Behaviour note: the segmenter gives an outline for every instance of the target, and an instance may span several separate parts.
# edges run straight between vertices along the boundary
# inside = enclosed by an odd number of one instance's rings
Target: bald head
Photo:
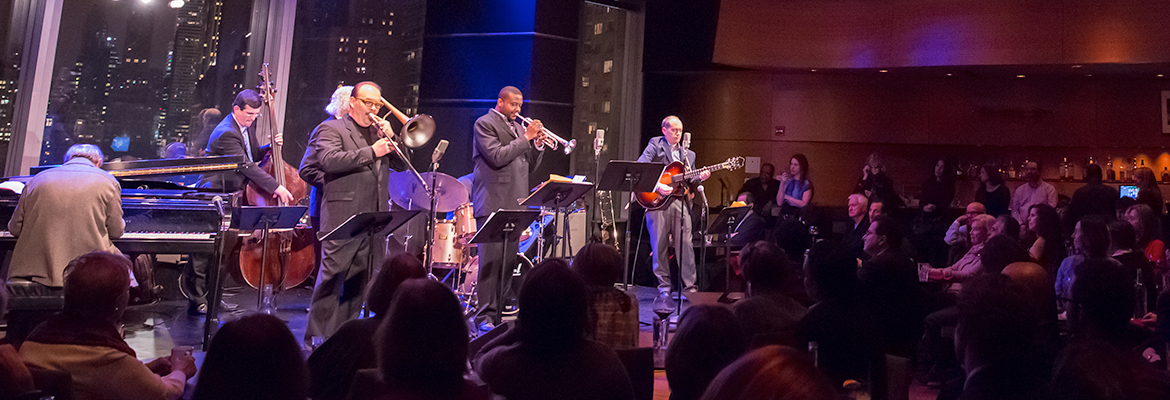
[[[974,215],[985,214],[986,210],[985,206],[981,203],[977,202],[972,202],[967,205],[966,210],[966,214],[970,217]]]
[[[1001,273],[1011,278],[1011,280],[1020,283],[1031,291],[1030,297],[1040,305],[1046,304],[1053,295],[1053,287],[1050,282],[1048,274],[1044,268],[1038,264],[1031,262],[1017,262],[1007,265]]]

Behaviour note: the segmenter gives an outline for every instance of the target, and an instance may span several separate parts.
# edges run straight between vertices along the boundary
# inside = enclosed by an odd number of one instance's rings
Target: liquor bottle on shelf
[[[1106,169],[1106,174],[1105,181],[1116,181],[1117,179],[1116,171],[1114,170],[1113,165],[1112,157],[1111,156],[1107,158],[1106,166],[1105,171]]]
[[[1060,172],[1059,181],[1065,181],[1070,180],[1070,170],[1068,161],[1068,157],[1064,157],[1060,166]]]
[[[1170,170],[1167,169],[1165,166],[1161,175],[1161,181],[1164,183],[1170,183]]]
[[[1013,179],[1017,177],[1017,172],[1013,160],[1009,159],[1007,165],[1007,169],[1006,174],[1009,178]]]
[[[1123,161],[1118,163],[1118,171],[1117,176],[1118,180],[1123,182],[1127,181],[1127,177],[1126,164],[1123,159]]]

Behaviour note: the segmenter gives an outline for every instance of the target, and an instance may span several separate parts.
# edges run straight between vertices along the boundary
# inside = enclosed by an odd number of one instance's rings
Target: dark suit
[[[407,170],[407,165],[396,156],[375,157],[372,144],[377,138],[364,136],[352,118],[345,116],[341,119],[333,119],[320,123],[312,134],[302,166],[301,176],[310,176],[309,182],[320,179],[323,196],[320,208],[321,232],[328,232],[339,226],[348,218],[362,212],[388,210],[388,167],[397,170]],[[357,315],[363,302],[368,258],[373,250],[375,266],[380,264],[380,239],[372,244],[366,236],[360,236],[353,239],[322,241],[322,260],[316,281],[305,338],[316,336],[330,336],[345,322]],[[376,134],[376,127],[370,134]]]
[[[858,270],[860,300],[868,307],[878,325],[879,331],[885,353],[907,356],[912,355],[921,336],[923,319],[922,308],[923,296],[918,286],[917,267],[912,259],[901,249],[889,249],[864,262]]]
[[[850,251],[852,257],[862,260],[866,260],[870,257],[864,251],[864,236],[869,228],[870,222],[868,216],[864,216],[860,223],[857,223],[844,237],[842,241],[843,246]],[[854,220],[850,219],[849,222],[852,224]]]
[[[253,129],[247,129],[247,146],[242,131],[230,112],[215,128],[210,137],[206,150],[208,156],[243,155],[249,157],[243,165],[235,171],[207,174],[201,180],[200,187],[231,192],[243,189],[247,182],[255,183],[268,194],[273,194],[280,184],[274,178],[256,165],[270,146],[259,146]],[[251,148],[251,154],[247,151]]]
[[[689,210],[684,206],[683,201],[671,200],[667,206],[657,210],[646,212],[653,254],[653,270],[658,279],[660,291],[668,291],[671,286],[667,249],[673,244],[679,243],[679,238],[682,238],[682,249],[678,249],[681,283],[684,290],[695,288],[696,270],[692,240],[692,225]],[[667,164],[679,159],[677,150],[672,156],[671,146],[664,136],[658,136],[651,139],[637,162],[653,162]],[[687,169],[693,169],[696,153],[687,149],[684,160],[678,160],[685,164]],[[698,183],[696,178],[693,183]]]
[[[485,223],[490,214],[501,209],[510,210],[520,209],[519,200],[529,196],[529,172],[538,165],[542,157],[530,141],[524,139],[524,129],[514,121],[508,121],[504,116],[493,109],[477,119],[474,125],[473,159],[474,169],[471,192],[474,215],[480,228]],[[502,255],[518,252],[516,243],[510,243],[508,249],[503,249],[496,245],[479,246],[479,267],[477,287],[479,305],[476,316],[477,323],[498,317],[500,306],[495,301],[496,290],[500,287],[507,293],[511,283],[511,274],[506,274],[504,282],[499,281]]]

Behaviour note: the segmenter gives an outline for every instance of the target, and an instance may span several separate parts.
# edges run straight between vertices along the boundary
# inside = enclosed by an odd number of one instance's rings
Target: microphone
[[[432,160],[432,163],[438,163],[444,155],[449,143],[447,140],[441,140],[436,146],[433,152],[431,160]]]
[[[604,146],[604,136],[605,132],[601,129],[596,129],[596,137],[594,143],[595,155],[599,156],[599,155],[602,150]]]
[[[691,141],[691,133],[689,132],[685,132],[683,138],[682,143],[682,147],[685,149],[689,149]]]

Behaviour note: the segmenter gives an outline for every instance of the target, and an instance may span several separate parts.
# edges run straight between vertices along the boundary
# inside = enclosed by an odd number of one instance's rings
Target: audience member
[[[293,336],[286,323],[275,316],[256,313],[223,324],[210,343],[193,396],[195,400],[216,400],[237,399],[242,400],[273,399],[301,400],[308,397],[308,374],[298,341]]]
[[[590,243],[581,248],[573,259],[572,267],[582,278],[587,286],[589,301],[589,323],[588,338],[607,345],[614,349],[633,348],[638,347],[639,319],[639,310],[637,301],[628,294],[614,287],[624,269],[624,261],[620,253],[612,246],[600,243]]]
[[[135,351],[122,338],[120,322],[129,299],[131,261],[125,256],[105,252],[95,251],[76,258],[67,265],[64,281],[64,310],[50,318],[35,329],[23,344],[20,351],[26,365],[43,369],[68,372],[71,376],[75,399],[176,399],[183,393],[185,381],[196,373],[194,359],[188,355],[158,359],[145,364],[137,360]]]
[[[1072,334],[1069,343],[1061,352],[1053,373],[1052,384],[1056,395],[1062,399],[1170,399],[1170,383],[1165,373],[1154,370],[1140,355],[1124,346],[1123,339],[1134,308],[1135,292],[1132,280],[1124,269],[1105,259],[1093,259],[1085,262],[1077,272],[1079,278],[1073,284],[1071,301],[1068,312],[1069,328]]]
[[[847,251],[856,258],[863,260],[869,258],[864,249],[864,242],[863,238],[865,234],[869,229],[870,221],[868,217],[868,199],[864,196],[860,194],[852,194],[848,197],[847,214],[849,216],[852,228],[844,237],[843,243]]]
[[[902,235],[896,223],[887,217],[882,217],[871,223],[864,239],[864,250],[872,257],[863,263],[858,271],[860,299],[868,306],[878,326],[882,348],[885,353],[909,357],[914,353],[922,329],[922,295],[918,287],[917,265],[901,249]]]
[[[757,211],[755,197],[749,192],[744,192],[739,194],[736,202],[743,202],[749,209],[736,222],[729,240],[730,244],[738,247],[746,245],[765,238],[766,234],[766,221],[763,216]]]
[[[765,241],[758,241],[740,250],[740,263],[744,278],[747,282],[747,297],[735,304],[733,311],[748,338],[754,341],[778,336],[795,338],[797,325],[807,312],[805,307],[783,293],[790,273],[786,255],[778,246]]]
[[[670,400],[697,400],[702,396],[708,385],[722,369],[733,362],[748,350],[748,340],[735,317],[726,307],[715,305],[694,305],[684,311],[666,353],[665,364],[670,391]]]
[[[1053,271],[1064,257],[1065,253],[1060,225],[1060,218],[1054,208],[1046,204],[1034,204],[1028,212],[1025,227],[1026,231],[1022,238],[1025,244],[1029,245],[1029,253],[1037,262],[1049,271]]]
[[[1067,257],[1062,261],[1056,274],[1055,287],[1056,296],[1061,300],[1071,299],[1071,290],[1077,278],[1080,268],[1087,260],[1104,259],[1116,267],[1120,267],[1120,263],[1113,258],[1109,258],[1108,251],[1110,244],[1109,229],[1102,218],[1094,216],[1084,218],[1076,224],[1072,238],[1073,246],[1076,253]],[[1063,304],[1058,304],[1063,309]]]
[[[766,211],[772,199],[776,199],[780,186],[780,182],[774,178],[775,174],[775,169],[773,165],[769,163],[763,163],[760,168],[760,174],[757,178],[746,181],[739,192],[742,193],[751,193],[754,199],[759,200],[752,209],[760,214],[769,215]]]
[[[945,243],[952,246],[961,246],[964,248],[970,247],[967,243],[967,239],[970,229],[970,223],[975,216],[986,214],[986,209],[982,203],[976,202],[967,204],[965,214],[958,217],[950,226],[946,232],[944,238]]]
[[[967,373],[966,379],[960,399],[968,400],[987,399],[1013,399],[1030,400],[1051,398],[1051,387],[1029,369],[1033,364],[1025,360],[1031,356],[1032,347],[1036,342],[1040,313],[1031,300],[1025,287],[1000,274],[987,274],[969,282],[960,294],[958,306],[958,323],[955,334],[954,347]]]
[[[1018,222],[1014,218],[1009,215],[1002,215],[995,218],[990,235],[991,237],[1000,236],[1005,236],[1019,243],[1020,241],[1021,228]]]
[[[799,216],[805,208],[811,203],[813,195],[813,186],[809,177],[809,163],[805,155],[797,153],[791,158],[788,172],[780,175],[779,186],[776,196],[776,203],[781,209],[782,215]]]
[[[1020,243],[1006,236],[990,236],[984,243],[983,249],[980,257],[983,273],[1001,273],[1006,266],[1017,262],[1030,262],[1032,259],[1027,250],[1020,245]]]
[[[882,157],[876,152],[870,154],[867,159],[867,163],[863,168],[863,174],[856,185],[855,192],[863,194],[868,198],[877,199],[892,208],[900,208],[905,205],[904,201],[895,190],[893,181],[886,172],[884,163]]]
[[[1136,234],[1131,224],[1123,220],[1113,220],[1108,223],[1108,229],[1111,242],[1108,253],[1126,269],[1136,283],[1139,270],[1143,284],[1147,289],[1147,304],[1151,306],[1156,304],[1158,294],[1155,286],[1156,280],[1153,265],[1142,253],[1134,250],[1136,243]]]
[[[585,338],[588,325],[588,301],[585,283],[562,259],[550,258],[537,265],[523,283],[519,297],[520,310],[515,329],[496,339],[499,343],[489,343],[474,364],[475,371],[494,393],[510,400],[543,399],[633,399],[631,384],[622,363],[611,348]]]
[[[1100,215],[1111,219],[1115,214],[1116,206],[1120,197],[1117,189],[1102,183],[1102,171],[1100,166],[1096,164],[1087,164],[1085,172],[1085,178],[1086,184],[1074,192],[1069,207],[1064,216],[1063,222],[1065,238],[1071,236],[1071,231],[1075,225],[1082,217],[1090,215]]]
[[[920,198],[920,205],[924,214],[929,218],[935,218],[942,215],[945,211],[949,209],[955,197],[955,172],[953,166],[946,159],[940,159],[935,162],[932,175],[923,182]]]
[[[989,236],[990,229],[995,220],[991,215],[983,214],[974,217],[970,223],[970,231],[968,240],[970,246],[966,254],[951,266],[944,268],[933,268],[928,271],[928,279],[935,281],[944,281],[951,282],[948,291],[957,294],[961,289],[961,283],[983,272],[982,256],[984,245]]]
[[[325,340],[308,358],[307,363],[310,374],[310,396],[316,400],[344,399],[349,391],[355,375],[359,370],[377,367],[373,339],[380,323],[384,320],[396,291],[401,284],[408,279],[425,278],[426,274],[421,262],[414,255],[402,253],[385,261],[368,291],[367,306],[375,315],[371,318],[351,320],[343,324],[334,335]]]
[[[750,352],[721,371],[703,394],[702,400],[750,399],[755,400],[833,400],[837,398],[833,387],[817,370],[812,360],[804,353],[789,347],[779,346],[767,346]]]
[[[867,216],[871,221],[875,219],[880,216],[884,215],[884,203],[882,203],[880,199],[875,199],[870,202],[868,211]]]
[[[805,267],[805,287],[816,302],[801,321],[798,330],[799,344],[817,342],[817,366],[835,388],[841,388],[844,381],[851,379],[860,381],[868,377],[881,360],[881,354],[875,333],[877,324],[870,313],[866,312],[858,296],[858,284],[856,260],[847,254],[840,245],[827,241],[822,241],[811,247]]]
[[[1135,204],[1126,210],[1124,217],[1134,228],[1137,238],[1137,244],[1136,248],[1143,250],[1144,256],[1158,267],[1162,267],[1165,247],[1161,237],[1161,222],[1159,216],[1148,205],[1142,204]]]
[[[1134,171],[1134,178],[1139,191],[1136,199],[1139,204],[1144,204],[1150,207],[1153,212],[1158,216],[1164,215],[1164,206],[1163,197],[1161,191],[1158,187],[1157,179],[1151,169],[1147,167],[1141,167]]]
[[[1032,206],[1038,204],[1046,204],[1054,209],[1057,205],[1057,192],[1054,186],[1042,180],[1039,165],[1036,161],[1030,161],[1024,164],[1023,172],[1026,182],[1017,188],[1011,199],[1011,213],[1021,224],[1025,224]]]
[[[993,167],[986,165],[979,167],[980,175],[980,185],[975,194],[975,201],[986,206],[986,212],[991,215],[996,217],[1009,214],[1009,209],[1011,202],[1011,194],[1004,181],[1001,173]]]

